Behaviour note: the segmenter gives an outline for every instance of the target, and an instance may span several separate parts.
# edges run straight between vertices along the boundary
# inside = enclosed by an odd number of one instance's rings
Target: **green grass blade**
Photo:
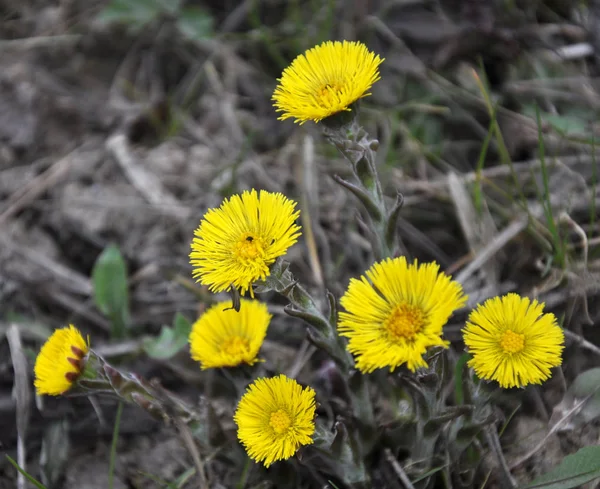
[[[494,129],[494,122],[496,119],[496,114],[497,106],[496,106],[491,117],[490,124],[479,155],[476,167],[476,172],[474,192],[474,204],[477,211],[481,216],[483,199],[482,182],[482,172],[483,168]]]
[[[548,229],[552,237],[554,245],[554,257],[559,266],[564,269],[566,263],[564,245],[561,239],[555,219],[552,211],[551,198],[551,192],[549,184],[549,179],[548,170],[545,157],[545,148],[543,140],[541,118],[539,108],[536,104],[536,117],[538,129],[538,148],[543,184],[543,194],[541,197],[542,205],[544,209]]]
[[[26,479],[39,489],[48,489],[44,485],[32,476],[30,475],[18,465],[18,463],[8,455],[6,455],[6,457],[11,464],[15,467],[17,471],[23,475]]]

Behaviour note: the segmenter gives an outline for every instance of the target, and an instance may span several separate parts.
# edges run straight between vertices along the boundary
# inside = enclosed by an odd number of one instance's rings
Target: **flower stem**
[[[150,382],[133,373],[119,371],[106,362],[101,356],[90,350],[87,356],[84,374],[77,380],[77,386],[83,390],[92,393],[114,393],[120,400],[136,404],[156,418],[169,422],[176,418],[180,418],[187,422],[199,419],[199,413],[193,408],[157,383]]]
[[[329,296],[330,313],[328,317],[322,313],[315,300],[301,284],[297,281],[289,270],[288,264],[282,261],[278,261],[272,266],[271,271],[265,282],[267,288],[275,291],[288,299],[291,303],[283,309],[288,315],[302,319],[309,325],[308,334],[312,343],[329,354],[336,364],[344,380],[346,389],[351,402],[354,416],[369,426],[374,423],[374,418],[371,401],[365,380],[362,375],[353,375],[353,361],[341,337],[337,334],[336,321],[335,300]]]
[[[385,204],[382,188],[376,167],[376,152],[380,143],[375,139],[371,139],[365,131],[354,121],[348,126],[337,128],[331,128],[324,125],[323,131],[326,137],[351,164],[358,184],[348,182],[338,177],[333,177],[337,182],[357,197],[365,208],[369,216],[374,237],[374,249],[377,260],[395,256],[398,246],[398,240],[396,228],[397,220],[402,203],[402,199],[399,195],[396,203],[389,212]]]

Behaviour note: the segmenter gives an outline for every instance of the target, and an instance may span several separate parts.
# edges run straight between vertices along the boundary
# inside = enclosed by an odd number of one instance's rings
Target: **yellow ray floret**
[[[89,346],[81,334],[72,324],[68,327],[59,329],[53,333],[42,347],[36,359],[34,369],[35,379],[34,384],[38,395],[59,395],[69,390],[80,374],[83,367],[84,358],[89,350]]]
[[[239,312],[233,310],[231,301],[220,302],[212,306],[194,323],[189,339],[192,359],[200,362],[202,369],[225,367],[233,367],[244,363],[252,365],[258,361],[257,356],[260,348],[264,340],[271,317],[265,304],[258,301],[242,299]]]
[[[340,301],[346,312],[341,312],[338,325],[339,335],[349,338],[348,350],[354,354],[357,368],[366,373],[379,368],[389,367],[391,371],[404,364],[412,371],[427,365],[423,357],[428,348],[435,346],[448,347],[448,342],[442,339],[442,329],[454,311],[464,305],[467,299],[460,284],[439,271],[437,263],[418,264],[416,260],[410,265],[403,256],[376,263],[359,280],[351,279],[348,289]]]
[[[260,378],[250,385],[238,405],[234,418],[238,428],[238,437],[250,457],[257,462],[262,462],[267,467],[276,461],[288,459],[294,455],[301,446],[312,444],[315,427],[315,391],[309,387],[304,388],[294,380],[282,375],[272,378]]]
[[[497,381],[502,388],[523,387],[529,384],[540,384],[551,376],[551,368],[562,364],[562,353],[564,341],[564,335],[553,314],[542,312],[545,304],[511,293],[505,296],[492,298],[477,307],[470,315],[463,331],[465,343],[472,358],[468,363],[480,378]]]
[[[208,210],[195,232],[191,246],[190,261],[193,267],[193,277],[214,292],[226,291],[232,286],[240,291],[243,296],[247,290],[253,296],[252,284],[258,280],[263,280],[270,274],[269,267],[275,262],[276,258],[285,254],[288,248],[294,244],[300,235],[300,227],[294,223],[301,212],[295,209],[296,203],[280,193],[271,193],[263,190],[259,193],[253,189],[225,200],[219,208]]]
[[[290,118],[301,124],[309,120],[317,122],[338,112],[350,110],[349,106],[361,98],[371,94],[367,92],[380,77],[378,67],[384,60],[368,50],[365,45],[359,42],[339,41],[328,41],[301,54],[284,70],[272,97],[276,111],[282,113],[279,120]]]

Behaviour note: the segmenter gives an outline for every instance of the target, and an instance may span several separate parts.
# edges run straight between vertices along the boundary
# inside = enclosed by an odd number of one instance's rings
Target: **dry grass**
[[[0,336],[10,338],[0,343],[0,446],[10,454],[16,453],[18,431],[25,441],[28,469],[38,475],[40,449],[55,453],[56,473],[63,487],[106,487],[115,402],[104,399],[44,399],[43,411],[23,391],[22,348],[31,355],[52,329],[72,322],[91,335],[96,346],[112,362],[160,382],[186,399],[209,396],[225,431],[233,429],[223,379],[210,372],[200,372],[184,351],[168,361],[149,360],[142,352],[142,339],[172,322],[176,311],[194,319],[215,298],[192,283],[188,259],[190,236],[205,211],[236,191],[255,187],[282,192],[298,201],[303,211],[303,241],[288,253],[295,275],[316,295],[327,289],[339,298],[349,281],[370,266],[374,257],[353,199],[330,177],[351,175],[349,166],[325,141],[316,127],[277,122],[269,99],[282,67],[301,51],[325,39],[359,38],[385,57],[381,80],[363,106],[360,123],[379,140],[378,167],[390,204],[400,191],[405,199],[398,226],[404,254],[436,262],[461,282],[470,296],[469,307],[493,295],[513,291],[538,298],[559,317],[568,337],[562,373],[543,387],[509,395],[499,404],[506,415],[517,409],[503,440],[506,458],[519,481],[528,481],[583,445],[598,444],[598,427],[576,425],[562,431],[548,426],[552,411],[578,373],[600,364],[600,285],[599,173],[595,143],[600,95],[595,38],[584,27],[595,23],[594,2],[532,2],[507,2],[493,9],[465,1],[462,13],[452,2],[304,1],[201,2],[214,21],[214,34],[202,40],[185,38],[170,16],[155,19],[139,32],[98,22],[99,2],[83,0],[36,6],[10,1],[0,7],[0,236]],[[161,487],[203,462],[210,487],[257,487],[255,469],[232,471],[218,462],[218,453],[199,455],[178,442],[176,429],[160,429],[135,408],[124,408],[114,487]],[[133,330],[128,340],[110,340],[110,323],[93,304],[91,270],[98,255],[110,242],[119,245],[128,265]],[[328,364],[306,340],[302,323],[283,314],[282,300],[268,295],[275,318],[264,351],[267,368],[327,384]],[[374,487],[408,487],[398,453],[375,451],[370,468]],[[287,487],[320,487],[328,481],[307,465],[273,468],[273,480],[289,477]],[[446,337],[460,347],[460,332],[465,316],[462,310],[446,329]],[[0,487],[14,487],[14,469],[1,460]],[[72,448],[67,463],[58,456],[68,437]],[[494,461],[485,459],[476,478],[478,484]],[[486,487],[503,487],[493,474]],[[335,398],[325,409],[337,410]]]

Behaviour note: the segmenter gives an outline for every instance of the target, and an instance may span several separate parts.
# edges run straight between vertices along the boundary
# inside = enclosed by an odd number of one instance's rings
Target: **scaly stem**
[[[371,401],[364,376],[360,375],[353,375],[353,359],[346,349],[341,337],[337,334],[335,300],[330,300],[330,312],[329,317],[322,313],[316,302],[303,286],[299,284],[288,268],[288,264],[280,260],[272,266],[271,271],[265,282],[268,289],[274,290],[288,299],[291,303],[285,308],[285,312],[291,316],[303,319],[309,325],[308,334],[311,341],[318,347],[328,353],[335,362],[345,382],[345,387],[351,402],[354,416],[367,425],[372,425],[374,421]]]
[[[333,129],[325,126],[323,132],[327,138],[351,164],[358,184],[348,182],[336,176],[334,179],[358,198],[366,209],[374,236],[374,251],[378,260],[393,256],[397,253],[398,241],[396,229],[397,220],[402,203],[402,199],[399,195],[396,203],[389,212],[386,208],[382,189],[375,165],[376,157],[376,152],[379,146],[378,141],[370,138],[366,132],[354,121],[348,126]]]

